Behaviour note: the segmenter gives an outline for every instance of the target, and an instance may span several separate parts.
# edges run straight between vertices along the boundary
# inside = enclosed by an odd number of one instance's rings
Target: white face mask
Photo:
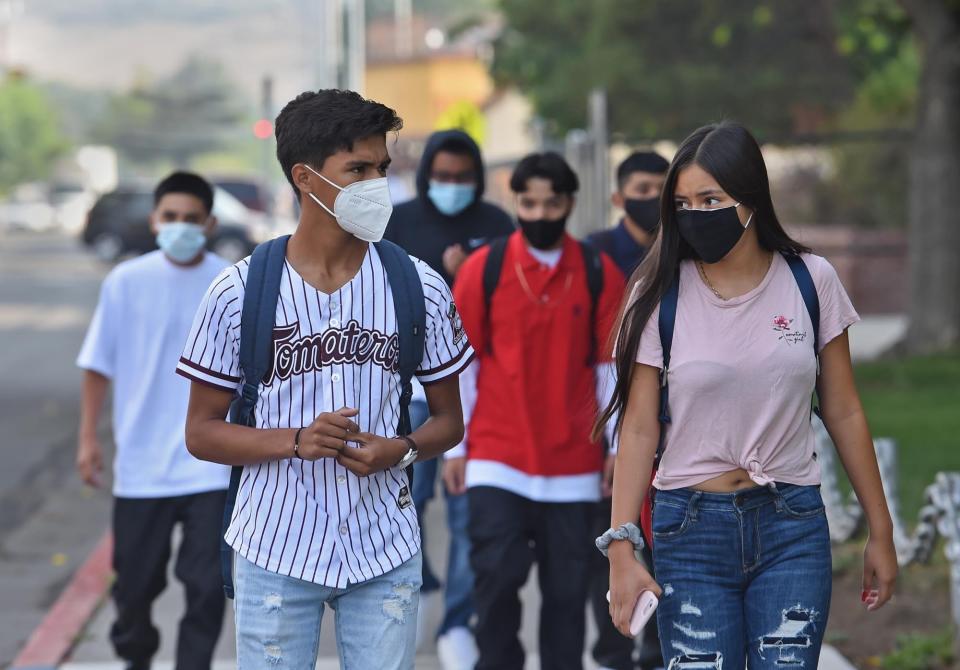
[[[359,181],[344,187],[337,185],[308,165],[304,166],[339,191],[332,211],[314,194],[308,192],[309,197],[328,213],[335,218],[342,229],[362,240],[369,242],[378,242],[382,239],[392,212],[388,181],[385,177]]]
[[[157,228],[158,232],[156,239],[157,245],[168,257],[178,263],[185,264],[196,258],[203,249],[206,243],[203,225],[179,221],[160,223]]]

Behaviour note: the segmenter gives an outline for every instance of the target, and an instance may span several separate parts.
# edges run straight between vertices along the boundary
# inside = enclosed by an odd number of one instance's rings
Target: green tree
[[[508,26],[497,47],[494,72],[501,83],[514,83],[530,95],[538,112],[559,133],[584,124],[587,91],[599,85],[606,88],[610,96],[611,128],[628,139],[679,138],[708,120],[731,116],[749,125],[761,138],[770,139],[816,128],[854,94],[855,81],[840,52],[837,27],[826,3],[741,0],[598,0],[588,3],[577,0],[500,0]]]
[[[13,76],[0,85],[0,194],[19,183],[47,178],[52,171],[55,159],[68,148],[68,143],[61,131],[57,116],[41,90],[28,81]]]
[[[912,351],[922,352],[955,347],[960,341],[960,225],[956,222],[960,208],[960,0],[900,0],[910,19],[920,48],[922,64],[910,169],[909,237],[910,241],[910,325],[907,342]],[[956,643],[960,652],[960,631]]]
[[[246,108],[219,63],[192,56],[172,76],[153,82],[139,82],[130,92],[112,97],[101,122],[93,131],[98,140],[114,145],[124,158],[135,163],[171,162],[180,166],[187,166],[193,157],[223,148],[246,130],[243,123],[249,119]]]

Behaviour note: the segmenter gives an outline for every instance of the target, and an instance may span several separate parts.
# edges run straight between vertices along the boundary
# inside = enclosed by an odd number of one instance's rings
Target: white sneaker
[[[437,651],[441,665],[444,670],[473,670],[479,658],[477,647],[473,635],[467,627],[457,627],[451,629],[437,640]]]
[[[417,616],[416,643],[416,650],[420,651],[425,641],[429,640],[433,634],[434,626],[437,625],[436,620],[436,613],[441,605],[442,595],[441,591],[437,590],[425,594],[421,593],[419,600],[419,604]]]

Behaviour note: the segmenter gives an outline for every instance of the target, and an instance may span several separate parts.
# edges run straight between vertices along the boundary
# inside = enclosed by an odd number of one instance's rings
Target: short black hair
[[[619,164],[616,175],[618,187],[621,191],[626,184],[631,175],[637,172],[644,172],[656,174],[666,174],[669,168],[669,162],[663,157],[657,153],[650,151],[636,151],[631,154]]]
[[[292,167],[299,163],[307,163],[319,171],[328,157],[341,150],[352,151],[354,142],[400,129],[403,123],[394,110],[380,103],[364,98],[354,91],[334,89],[303,92],[286,105],[277,117],[275,123],[275,133],[277,144],[277,157],[283,171],[298,197],[300,193],[293,182]]]
[[[446,152],[458,155],[466,155],[472,158],[475,152],[475,147],[463,139],[455,136],[451,136],[443,140],[437,147],[434,154],[441,152]]]
[[[558,194],[575,194],[579,187],[579,181],[575,173],[563,157],[555,152],[532,153],[523,158],[517,165],[510,179],[510,188],[515,193],[526,192],[528,181],[532,178],[542,178],[550,181],[553,191]]]
[[[154,193],[154,206],[156,207],[164,196],[171,193],[182,193],[197,197],[203,204],[208,214],[213,211],[214,191],[210,183],[202,177],[194,173],[182,171],[176,171],[164,178],[156,187]]]

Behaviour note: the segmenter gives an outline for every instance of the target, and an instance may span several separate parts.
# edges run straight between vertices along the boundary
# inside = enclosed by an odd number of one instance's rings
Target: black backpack
[[[596,329],[596,316],[598,302],[604,286],[603,266],[600,252],[588,243],[578,242],[585,263],[587,286],[591,301],[589,324],[590,328],[590,353],[586,362],[589,367],[595,365],[597,352]],[[510,237],[502,237],[496,239],[489,244],[489,254],[485,262],[482,279],[484,294],[485,309],[489,318],[493,295],[499,283],[507,247]],[[489,336],[487,342],[488,349],[492,347]]]

